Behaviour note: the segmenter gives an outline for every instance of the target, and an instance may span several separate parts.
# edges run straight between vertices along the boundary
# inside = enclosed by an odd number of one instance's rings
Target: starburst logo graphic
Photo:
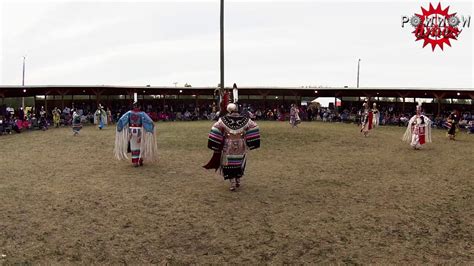
[[[451,40],[458,40],[459,36],[464,28],[468,28],[470,25],[470,16],[466,17],[457,15],[457,13],[449,13],[449,5],[444,10],[439,2],[435,9],[430,2],[428,9],[421,7],[421,14],[415,14],[411,17],[405,16],[402,17],[402,27],[408,23],[414,28],[413,34],[415,35],[416,39],[415,41],[423,41],[423,48],[430,44],[433,52],[437,46],[443,51],[445,44],[451,47]]]

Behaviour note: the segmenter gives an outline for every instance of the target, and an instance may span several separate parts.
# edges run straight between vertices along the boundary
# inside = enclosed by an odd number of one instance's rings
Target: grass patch
[[[261,121],[262,147],[250,153],[242,188],[236,193],[229,192],[227,183],[218,175],[201,167],[212,155],[206,147],[210,122],[157,123],[160,163],[134,169],[130,162],[116,161],[112,153],[115,132],[111,126],[101,131],[94,127],[85,127],[79,137],[73,137],[70,127],[0,137],[0,203],[0,254],[7,254],[6,258],[0,258],[0,263],[187,263],[236,263],[240,264],[329,262],[334,263],[468,263],[474,261],[473,210],[474,136],[460,134],[457,142],[448,142],[443,131],[434,130],[433,142],[416,152],[400,140],[405,128],[391,127],[376,128],[369,138],[364,138],[355,125],[332,123],[304,123],[294,130],[286,123]]]

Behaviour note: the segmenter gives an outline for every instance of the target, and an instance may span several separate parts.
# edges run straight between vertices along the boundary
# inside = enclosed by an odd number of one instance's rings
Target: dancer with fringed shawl
[[[238,112],[238,108],[236,104],[232,103],[226,107],[228,113],[219,119],[212,127],[208,141],[208,148],[214,151],[213,156],[206,166],[202,166],[207,169],[219,169],[225,180],[230,180],[230,190],[235,191],[240,185],[240,179],[244,174],[247,159],[246,155],[249,150],[255,149],[260,147],[260,137],[258,125],[247,116],[241,116]]]
[[[299,115],[299,111],[298,107],[294,104],[291,104],[290,113],[290,124],[292,127],[293,128],[298,127],[298,124],[301,123],[301,119]]]
[[[370,110],[369,105],[366,101],[363,105],[364,109],[362,113],[361,120],[361,128],[360,130],[366,138],[367,136],[368,138],[369,132],[373,127],[373,113],[371,109]]]
[[[53,123],[56,128],[58,128],[60,124],[60,119],[61,111],[56,107],[55,107],[52,112],[53,118]]]
[[[47,116],[47,112],[46,112],[44,107],[42,106],[41,105],[41,109],[39,113],[40,115],[39,124],[39,128],[44,131],[48,129]]]
[[[124,159],[128,159],[127,150],[130,149],[133,167],[143,166],[143,162],[151,162],[156,161],[158,156],[154,124],[151,118],[144,112],[140,111],[136,100],[133,105],[133,110],[127,112],[120,118],[117,124],[117,128],[114,153],[116,158],[120,160]]]
[[[72,110],[73,113],[72,118],[72,128],[73,134],[74,136],[79,135],[79,133],[82,128],[81,117],[78,113],[77,110],[73,109]]]
[[[380,126],[379,125],[380,117],[380,113],[378,109],[377,108],[377,104],[375,103],[373,103],[372,114],[373,112],[373,124],[372,122],[373,128]]]
[[[107,125],[108,121],[107,117],[107,113],[104,109],[104,108],[100,103],[98,107],[98,108],[94,114],[94,124],[97,125],[100,130],[104,128]]]
[[[416,106],[416,114],[410,119],[408,124],[407,129],[403,137],[403,141],[410,142],[410,144],[413,149],[418,150],[427,142],[431,142],[431,120],[422,113],[421,105]]]

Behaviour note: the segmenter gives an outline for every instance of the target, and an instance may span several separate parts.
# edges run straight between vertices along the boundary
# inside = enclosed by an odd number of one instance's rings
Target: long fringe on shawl
[[[143,158],[145,162],[154,162],[158,161],[158,151],[155,133],[155,129],[153,129],[153,132],[146,132],[142,126],[142,131],[143,133],[141,138],[140,147],[140,158]]]
[[[402,138],[403,141],[407,142],[411,142],[412,134],[412,125],[414,121],[417,118],[414,116],[409,120],[407,128]]]
[[[104,110],[104,112],[100,114],[101,118],[103,121],[104,125],[107,125],[108,123],[107,114]],[[94,125],[98,125],[99,123],[98,116],[96,115],[97,111],[94,114]]]
[[[432,142],[431,131],[431,124],[432,124],[431,120],[427,119],[429,120],[426,122],[425,130],[426,128],[425,133],[425,138],[426,142],[430,142],[430,143]]]
[[[425,138],[426,142],[432,142],[431,129],[431,127],[432,121],[425,117]],[[412,134],[412,126],[411,126],[414,120],[412,117],[409,122],[406,130],[403,136],[402,140],[406,142],[411,142]]]
[[[412,137],[412,127],[410,123],[409,124],[402,138],[402,140],[406,142],[410,142]]]
[[[120,132],[116,132],[115,142],[114,153],[115,157],[119,160],[124,160],[128,159],[127,153],[128,143],[130,138],[129,131],[129,130],[125,128]]]

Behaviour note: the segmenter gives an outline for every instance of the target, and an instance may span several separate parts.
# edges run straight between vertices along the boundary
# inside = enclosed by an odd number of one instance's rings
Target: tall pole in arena
[[[359,81],[360,67],[360,63],[361,59],[358,59],[358,63],[357,78],[357,88],[359,88]]]
[[[25,64],[26,56],[23,56],[23,65],[22,80],[22,87],[24,87],[25,83]],[[25,100],[23,95],[22,98],[22,107],[24,111],[25,105]]]
[[[220,3],[220,94],[222,95],[224,92],[224,0],[221,0]]]

